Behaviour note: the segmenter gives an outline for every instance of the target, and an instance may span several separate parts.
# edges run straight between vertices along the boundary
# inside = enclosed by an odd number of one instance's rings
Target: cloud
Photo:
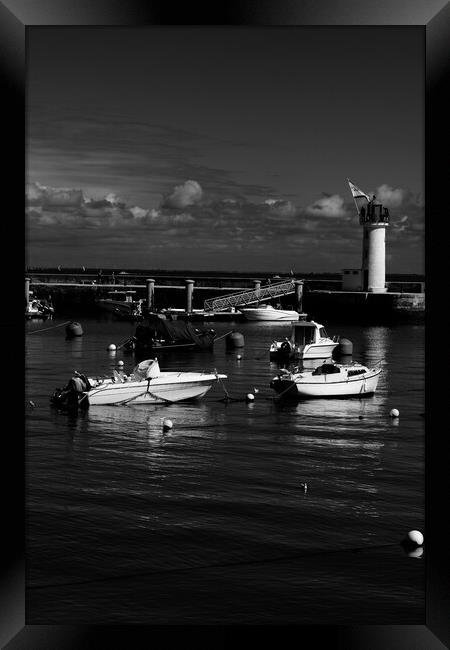
[[[391,208],[400,207],[403,203],[406,197],[409,193],[403,189],[399,188],[394,189],[387,184],[383,184],[378,187],[374,193],[378,201],[382,203],[386,207]]]
[[[47,208],[67,206],[80,207],[84,200],[82,190],[78,189],[60,188],[56,188],[44,186],[38,183],[31,183],[26,186],[26,197],[30,205],[40,205]]]
[[[188,180],[183,184],[175,187],[171,194],[165,196],[161,204],[161,207],[165,207],[178,209],[182,209],[189,206],[194,205],[200,202],[203,195],[203,191],[199,183],[193,180]]]
[[[321,217],[343,217],[347,216],[344,199],[339,194],[335,194],[331,195],[325,195],[307,207],[305,211],[308,216]]]

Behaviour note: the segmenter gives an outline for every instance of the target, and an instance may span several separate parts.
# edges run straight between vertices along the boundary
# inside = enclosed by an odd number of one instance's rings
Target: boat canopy
[[[169,341],[175,341],[179,342],[183,341],[191,343],[194,342],[198,347],[205,348],[209,348],[214,337],[215,333],[211,330],[196,328],[192,323],[178,320],[172,321],[154,316],[148,317],[148,324],[141,324],[136,327],[136,335],[137,340],[143,343],[149,343],[154,337],[159,338]]]
[[[136,365],[133,371],[134,376],[138,379],[148,379],[158,377],[160,374],[160,369],[159,364],[157,359],[149,359],[141,362]]]
[[[318,326],[314,323],[305,321],[301,321],[293,324],[292,334],[291,337],[291,341],[297,345],[307,345],[315,342],[315,333]]]
[[[312,375],[320,375],[338,373],[340,372],[340,368],[337,366],[333,364],[329,363],[324,363],[313,371]]]

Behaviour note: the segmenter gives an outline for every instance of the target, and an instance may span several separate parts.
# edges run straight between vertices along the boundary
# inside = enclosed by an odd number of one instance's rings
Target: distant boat
[[[291,372],[284,369],[271,381],[270,386],[278,393],[287,397],[331,397],[360,396],[374,393],[377,387],[378,380],[381,372],[381,368],[375,368],[371,369],[359,363],[345,364],[340,364],[333,362],[327,362],[313,370],[295,371]]]
[[[54,311],[53,307],[47,300],[43,299],[38,299],[33,297],[33,293],[31,290],[29,293],[30,298],[25,308],[25,319],[38,318],[52,318]]]
[[[97,305],[102,309],[112,313],[118,316],[141,316],[143,299],[136,301],[132,299],[137,292],[133,290],[114,290],[108,292],[108,298],[97,299]]]
[[[256,307],[237,308],[244,315],[247,320],[252,321],[299,321],[300,314],[297,311],[278,308],[274,308],[271,304],[263,304]]]
[[[78,373],[70,380],[64,389],[56,389],[51,401],[55,406],[68,407],[107,405],[160,404],[186,401],[201,398],[219,381],[227,378],[227,375],[214,372],[199,372],[161,371],[157,359],[148,359],[138,364],[129,376],[113,371],[113,377],[95,378],[87,377]]]
[[[286,338],[282,341],[273,341],[270,347],[270,359],[275,360],[306,359],[326,359],[331,357],[334,349],[339,345],[339,340],[337,336],[330,338],[327,334],[323,325],[312,320],[293,323],[290,338]]]

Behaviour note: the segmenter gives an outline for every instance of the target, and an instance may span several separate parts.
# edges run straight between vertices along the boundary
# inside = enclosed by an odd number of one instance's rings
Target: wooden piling
[[[192,313],[192,302],[193,290],[195,281],[191,279],[187,279],[185,280],[186,284],[186,313]]]
[[[149,312],[153,312],[154,308],[154,294],[155,280],[152,278],[148,278],[147,280],[146,278],[147,296],[147,307]]]

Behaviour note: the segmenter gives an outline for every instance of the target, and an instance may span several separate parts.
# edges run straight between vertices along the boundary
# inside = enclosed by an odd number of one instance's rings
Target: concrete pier
[[[190,279],[185,279],[186,285],[186,313],[190,314],[191,312],[192,314],[192,301],[194,285],[195,281]]]

